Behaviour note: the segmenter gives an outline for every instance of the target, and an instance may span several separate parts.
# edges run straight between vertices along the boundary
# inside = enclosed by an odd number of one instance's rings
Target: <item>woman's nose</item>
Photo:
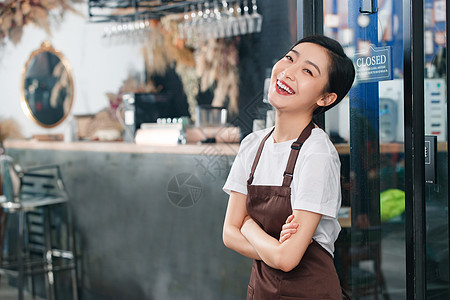
[[[292,68],[287,68],[282,72],[282,76],[287,79],[294,80],[294,77]]]

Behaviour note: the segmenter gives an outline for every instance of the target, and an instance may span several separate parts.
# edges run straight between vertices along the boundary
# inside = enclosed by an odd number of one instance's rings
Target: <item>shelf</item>
[[[185,12],[185,9],[191,6],[196,6],[207,2],[213,5],[207,0],[175,0],[167,1],[163,0],[157,1],[127,0],[88,0],[88,9],[89,21],[94,23],[101,22],[134,21],[133,20],[145,18],[146,19],[159,19],[164,16],[171,14],[179,14]],[[239,0],[228,0],[227,3],[235,3]]]

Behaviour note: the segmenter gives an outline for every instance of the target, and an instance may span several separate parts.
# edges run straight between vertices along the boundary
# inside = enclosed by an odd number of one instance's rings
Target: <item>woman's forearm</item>
[[[233,226],[229,226],[224,228],[223,233],[223,241],[226,247],[227,247],[247,257],[258,260],[262,260],[261,259],[256,250],[242,234],[239,228]]]
[[[273,268],[280,269],[280,243],[275,239],[269,235],[262,229],[261,229],[257,223],[251,220],[245,222],[241,230],[243,236],[260,258],[262,260],[268,265]]]
[[[313,234],[320,218],[320,215],[308,213],[303,217],[306,221],[299,224],[298,232],[291,236],[289,239],[282,243],[277,240],[265,232],[254,220],[250,219],[245,221],[241,228],[241,231],[243,235],[253,247],[262,260],[268,265],[274,268],[287,272],[296,267],[300,262],[306,250],[310,243]],[[297,217],[297,222],[300,220]]]

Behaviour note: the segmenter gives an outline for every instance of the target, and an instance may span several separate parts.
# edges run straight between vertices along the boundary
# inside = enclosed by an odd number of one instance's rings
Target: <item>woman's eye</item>
[[[313,74],[309,69],[305,69],[303,70],[309,74],[309,75],[313,76]]]
[[[287,55],[284,57],[292,62],[293,60],[293,58],[289,55]]]

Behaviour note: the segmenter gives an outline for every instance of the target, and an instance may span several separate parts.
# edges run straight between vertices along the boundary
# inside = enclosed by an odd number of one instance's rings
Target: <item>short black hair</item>
[[[291,50],[300,43],[312,43],[324,47],[329,55],[330,61],[328,72],[329,76],[328,83],[324,88],[324,92],[332,93],[336,93],[337,97],[336,101],[329,106],[319,107],[314,111],[314,115],[321,114],[335,106],[343,99],[350,89],[353,83],[355,76],[355,69],[352,60],[348,58],[339,42],[333,39],[323,35],[310,35],[312,36],[307,36],[296,42],[291,48]]]

